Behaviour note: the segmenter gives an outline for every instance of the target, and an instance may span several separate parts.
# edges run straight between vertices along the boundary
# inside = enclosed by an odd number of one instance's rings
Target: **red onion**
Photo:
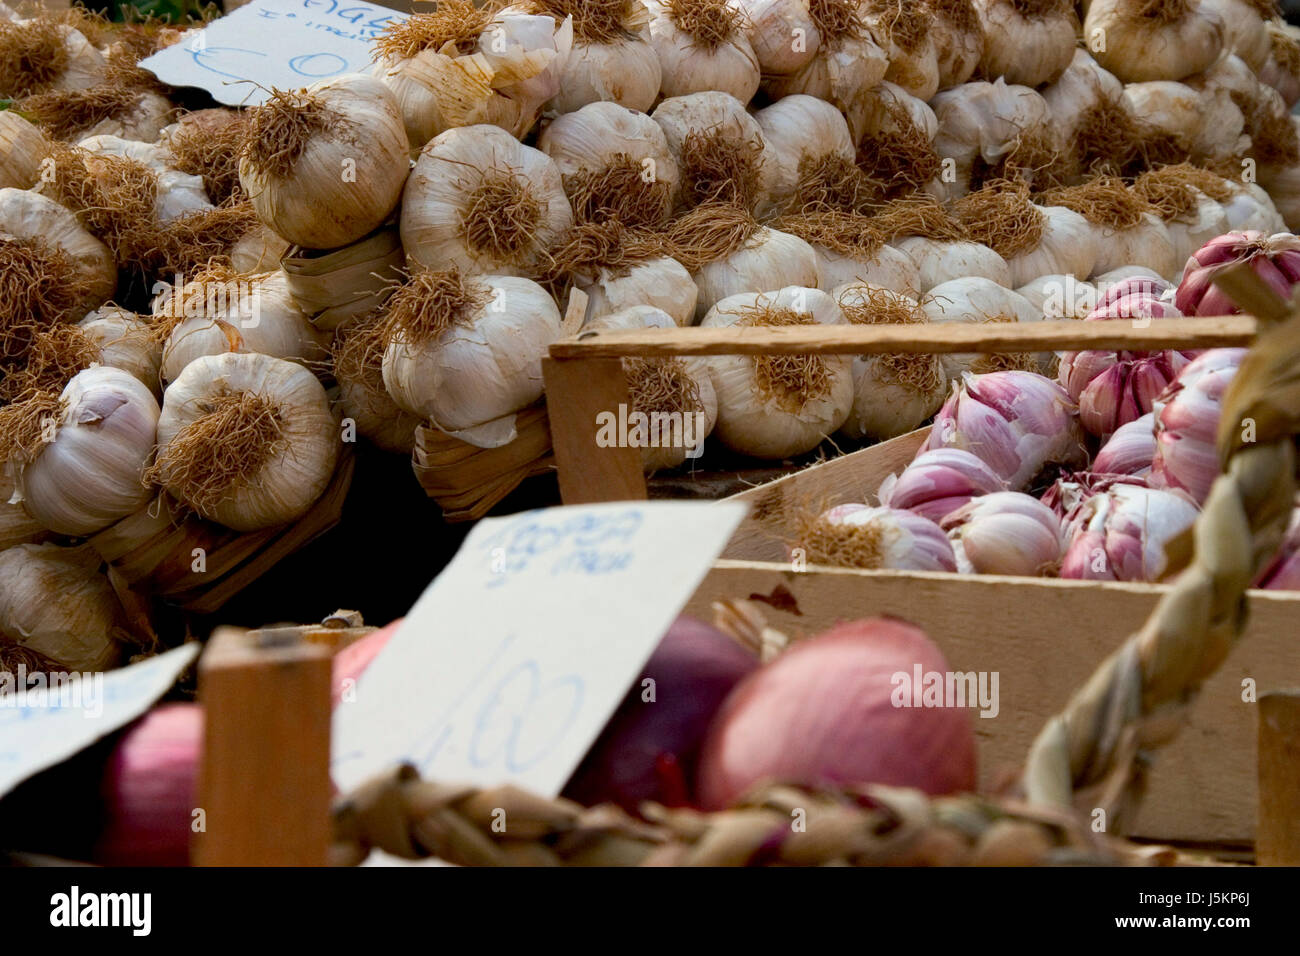
[[[937,522],[950,512],[983,494],[1006,490],[1006,482],[997,475],[977,456],[961,448],[944,447],[921,451],[899,475],[889,475],[881,484],[878,495],[882,505],[892,508],[909,510]]]
[[[1182,492],[1158,490],[1118,481],[1105,490],[1087,497],[1073,512],[1067,522],[1070,538],[1060,573],[1061,578],[1150,582],[1159,580],[1167,565],[1165,550],[1170,541],[1194,523],[1198,510],[1196,504]]]
[[[1257,231],[1229,232],[1211,240],[1194,253],[1188,261],[1174,302],[1185,315],[1206,316],[1237,314],[1240,310],[1227,294],[1212,283],[1219,269],[1238,262],[1248,262],[1252,271],[1283,299],[1290,299],[1292,285],[1300,281],[1300,238],[1290,233],[1279,233],[1269,236]]]
[[[963,380],[937,415],[925,448],[958,447],[976,454],[1015,491],[1023,489],[1050,464],[1079,468],[1087,459],[1075,403],[1060,385],[1034,372],[1006,371],[981,375],[963,374]]]
[[[913,706],[910,684],[916,673],[948,675],[948,667],[941,652],[921,630],[899,621],[879,618],[844,623],[819,636],[801,642],[741,682],[728,697],[707,735],[699,761],[699,797],[705,809],[723,809],[762,781],[779,781],[808,786],[876,783],[917,788],[931,794],[971,791],[976,785],[976,748],[969,717],[957,706]]]
[[[760,665],[757,657],[731,637],[696,619],[682,615],[675,621],[650,658],[643,671],[566,786],[563,795],[588,806],[611,801],[634,813],[644,801],[655,801],[671,807],[693,804],[699,750],[710,721],[734,685]],[[655,700],[644,700],[646,679],[653,680]]]
[[[1156,446],[1154,413],[1149,412],[1121,426],[1114,432],[1098,452],[1090,469],[1096,472],[1106,474],[1146,476],[1151,469]]]
[[[1156,447],[1150,478],[1151,487],[1183,489],[1199,503],[1204,502],[1220,469],[1217,437],[1223,397],[1245,354],[1246,349],[1216,349],[1204,353],[1183,369],[1176,380],[1159,397],[1156,403]]]

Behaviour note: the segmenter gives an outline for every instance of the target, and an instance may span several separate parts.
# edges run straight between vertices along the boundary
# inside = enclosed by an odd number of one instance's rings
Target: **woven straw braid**
[[[1245,590],[1282,540],[1295,495],[1295,436],[1300,430],[1300,309],[1277,302],[1263,310],[1259,285],[1235,270],[1220,284],[1265,317],[1288,316],[1260,335],[1225,396],[1218,441],[1225,472],[1216,482],[1193,531],[1193,544],[1171,548],[1171,566],[1182,571],[1143,628],[1106,659],[1060,713],[1048,721],[1031,748],[1021,782],[1027,803],[969,795],[935,798],[897,787],[867,786],[827,792],[777,785],[760,788],[730,810],[709,814],[645,805],[643,822],[611,806],[588,808],[567,800],[542,798],[509,786],[487,789],[420,781],[414,768],[404,767],[371,781],[335,804],[333,863],[355,865],[375,847],[405,859],[432,856],[460,865],[1039,865],[1065,863],[1157,864],[1189,861],[1166,849],[1135,846],[1091,830],[1074,806],[1105,807],[1111,832],[1140,800],[1155,751],[1176,735],[1203,682],[1222,662],[1245,626]],[[1244,442],[1246,419],[1254,421],[1254,442]]]

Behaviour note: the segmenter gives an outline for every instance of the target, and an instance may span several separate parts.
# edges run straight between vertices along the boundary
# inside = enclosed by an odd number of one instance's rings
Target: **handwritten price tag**
[[[428,778],[490,786],[510,781],[543,794],[557,794],[597,736],[667,628],[698,585],[744,515],[744,505],[723,503],[639,502],[550,509],[480,522],[454,560],[423,594],[400,629],[359,680],[354,699],[335,709],[333,773],[336,784],[345,792],[399,762],[410,761]]]
[[[259,105],[267,99],[270,89],[298,89],[336,75],[368,71],[371,65],[371,41],[388,24],[405,19],[407,14],[359,0],[255,0],[201,29],[191,32],[179,42],[146,59],[140,64],[170,85],[203,88],[219,102],[229,105]]]

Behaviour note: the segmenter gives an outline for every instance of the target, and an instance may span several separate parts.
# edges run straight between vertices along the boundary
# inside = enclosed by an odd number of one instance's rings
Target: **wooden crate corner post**
[[[199,866],[325,866],[331,838],[330,817],[331,646],[303,640],[297,628],[274,628],[255,631],[220,627],[212,636],[199,665],[199,696],[204,708],[205,730],[198,785],[198,807],[202,812],[202,827],[195,836],[192,859]]]

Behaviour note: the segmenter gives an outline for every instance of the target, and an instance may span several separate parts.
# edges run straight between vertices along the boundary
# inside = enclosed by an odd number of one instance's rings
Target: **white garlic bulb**
[[[83,130],[80,135],[85,138],[100,135],[110,135],[127,140],[151,143],[158,138],[162,130],[172,122],[175,109],[166,97],[150,91],[141,91],[128,108],[112,116],[107,117]]]
[[[689,272],[675,259],[664,257],[637,263],[618,269],[600,268],[594,280],[579,287],[589,296],[585,318],[587,322],[640,305],[651,306],[669,315],[678,326],[689,326],[695,322],[698,289]]]
[[[106,62],[103,56],[80,31],[58,22],[51,16],[37,16],[10,21],[0,18],[0,43],[19,54],[7,62],[9,74],[0,78],[0,93],[11,98],[47,91],[76,92],[96,86],[105,81]]]
[[[452,266],[468,272],[511,275],[537,274],[547,248],[574,222],[557,164],[545,153],[523,145],[499,127],[478,125],[448,130],[428,142],[417,161],[404,196],[400,222],[402,244],[410,261],[425,268],[440,269]]]
[[[709,359],[718,401],[718,421],[714,432],[725,445],[741,453],[767,459],[779,459],[809,451],[844,424],[853,405],[854,391],[850,356],[769,356],[727,355]],[[831,296],[814,288],[786,287],[774,292],[737,294],[717,302],[700,324],[705,327],[819,325],[845,324],[844,314]]]
[[[1244,183],[1228,180],[1226,185],[1234,191],[1232,197],[1221,205],[1231,231],[1256,230],[1269,235],[1286,231],[1285,223],[1266,190],[1257,183]]]
[[[982,56],[985,42],[984,33],[972,0],[925,0],[933,15],[929,30],[937,57],[940,90],[945,90],[965,84],[974,73]]]
[[[1139,222],[1130,226],[1117,226],[1092,223],[1096,238],[1097,260],[1094,266],[1093,276],[1104,273],[1125,265],[1139,265],[1151,269],[1163,278],[1172,279],[1187,261],[1178,259],[1174,245],[1166,225],[1153,213],[1143,213]]]
[[[1048,0],[1034,4],[1004,0],[973,0],[985,35],[984,53],[980,65],[983,74],[990,77],[1005,77],[1008,82],[1033,87],[1055,81],[1069,66],[1075,51],[1077,22],[1071,4]]]
[[[638,1],[625,4],[618,35],[609,37],[606,23],[589,29],[584,18],[574,18],[574,45],[558,74],[559,90],[547,104],[547,110],[562,114],[575,111],[590,103],[608,101],[644,112],[652,107],[659,95],[661,80],[660,60],[650,41],[648,10]],[[558,11],[566,8],[565,0],[533,0],[533,4],[546,13],[553,5]]]
[[[1040,276],[1052,274],[1087,276],[1092,274],[1098,253],[1096,247],[1096,234],[1091,225],[1083,216],[1069,209],[1058,206],[1035,207],[1042,215],[1042,229],[1040,237],[1033,247],[1017,254],[1005,257],[1010,273],[1010,287],[1021,286]]]
[[[542,287],[528,279],[501,275],[461,276],[452,271],[416,274],[387,301],[392,332],[381,365],[385,386],[398,405],[458,439],[480,447],[500,447],[516,438],[515,415],[542,395],[541,359],[562,333],[560,310]]]
[[[39,128],[13,110],[0,111],[0,188],[28,189],[35,184],[43,160],[49,152],[49,144]]]
[[[1015,289],[1016,293],[1024,298],[1048,320],[1081,320],[1096,307],[1099,299],[1099,287],[1103,280],[1101,276],[1095,284],[1067,274],[1052,274],[1041,276]]]
[[[1220,12],[1206,0],[1187,0],[1177,3],[1146,4],[1141,0],[1091,0],[1083,23],[1083,37],[1102,66],[1126,83],[1179,79],[1203,71],[1217,61],[1224,50],[1225,26]]]
[[[1057,80],[1042,90],[1042,95],[1058,125],[1064,143],[1073,144],[1090,112],[1105,104],[1119,103],[1123,95],[1124,86],[1116,77],[1101,67],[1086,50],[1077,49],[1069,66]]]
[[[338,248],[363,237],[383,223],[398,202],[409,171],[408,144],[402,116],[391,91],[378,80],[358,74],[347,74],[319,82],[303,92],[276,92],[267,103],[252,110],[248,138],[239,163],[239,180],[262,221],[279,235],[303,248],[322,249]]]
[[[765,143],[763,170],[764,187],[757,211],[762,214],[775,210],[795,196],[802,174],[809,166],[832,158],[850,164],[857,153],[845,118],[833,105],[811,96],[796,94],[784,98],[754,114]]]
[[[342,425],[345,441],[350,421],[358,432],[383,450],[410,455],[416,444],[416,430],[421,424],[420,418],[401,409],[387,392],[382,378],[382,361],[386,346],[383,313],[376,313],[346,324],[337,330],[331,345],[332,367],[339,389],[339,404],[343,417]]]
[[[726,92],[743,103],[749,102],[760,84],[759,60],[745,33],[740,9],[728,0],[644,0],[650,14],[649,39],[661,66],[661,94],[667,98],[708,90]]]
[[[939,410],[947,393],[947,379],[940,356],[930,354],[883,354],[857,355],[853,361],[854,400],[851,412],[841,430],[848,438],[882,440],[898,436],[916,428]],[[915,299],[868,283],[852,283],[835,290],[834,295],[849,322],[856,324],[916,324],[928,322],[928,318]]]
[[[280,267],[280,260],[291,249],[291,244],[266,227],[260,224],[240,239],[232,246],[230,254],[232,268],[239,274],[260,274],[274,271]]]
[[[1183,83],[1168,81],[1128,83],[1124,91],[1124,101],[1134,116],[1140,117],[1145,126],[1155,132],[1165,135],[1196,157],[1220,160],[1233,156],[1244,147],[1245,118],[1226,87],[1214,85],[1198,91]]]
[[[930,321],[937,323],[1035,322],[1044,320],[1043,314],[1016,292],[985,278],[967,277],[948,281],[932,288],[921,306]],[[948,353],[940,356],[948,382],[960,381],[963,373],[972,372],[978,374],[1009,369],[1037,371],[1052,360],[1050,354],[1014,353],[1002,354]]]
[[[737,4],[744,16],[748,29],[748,37],[764,75],[784,75],[794,73],[807,65],[817,53],[821,40],[821,35],[810,10],[808,0],[737,0]]]
[[[660,126],[645,114],[611,102],[599,101],[560,116],[548,125],[538,139],[538,148],[553,160],[565,181],[584,172],[597,172],[620,160],[630,160],[637,166],[645,180],[667,184],[669,199],[675,197],[679,181],[677,165]]]
[[[170,165],[170,157],[164,149],[153,144],[123,138],[115,135],[102,134],[87,137],[78,143],[78,147],[96,156],[111,156],[133,161],[149,169],[157,181],[157,192],[154,202],[154,213],[160,222],[169,222],[194,212],[212,209],[201,177],[185,173]],[[88,160],[88,165],[93,166],[93,160]]]
[[[0,466],[0,553],[21,544],[40,542],[49,536],[49,532],[24,509],[21,500],[13,500],[16,487],[14,479],[10,473],[13,469]]]
[[[6,584],[0,591],[0,656],[4,655],[6,644],[40,656],[61,670],[72,672],[99,672],[118,665],[123,651],[121,639],[128,637],[124,612],[107,578],[97,570],[98,559],[86,549],[61,547],[53,544],[24,544],[0,552],[0,577]]]
[[[1007,84],[1000,78],[993,82],[972,82],[938,94],[929,101],[940,126],[933,144],[941,157],[952,160],[954,176],[943,179],[948,188],[948,198],[958,198],[970,189],[972,174],[978,161],[992,167],[1020,147],[1038,142],[1050,149],[1060,145],[1059,130],[1046,100],[1034,90],[1024,86]]]
[[[918,293],[928,292],[934,287],[952,280],[967,277],[985,278],[1001,286],[1011,286],[1011,271],[1005,259],[987,246],[966,240],[944,240],[913,236],[901,239],[890,245],[909,257],[918,270]]]
[[[866,0],[861,13],[875,40],[886,53],[889,65],[884,78],[923,100],[929,101],[939,89],[938,57],[929,28],[933,15],[923,4],[908,0]]]
[[[835,250],[813,242],[812,247],[816,255],[820,290],[831,291],[850,283],[864,283],[906,295],[916,295],[922,284],[920,269],[909,255],[889,245],[882,245],[870,254]]]
[[[147,387],[157,398],[161,398],[160,369],[162,350],[149,323],[133,312],[114,306],[103,306],[86,315],[78,324],[80,331],[97,346],[100,352],[100,364],[121,369],[129,373]]]
[[[33,400],[24,411],[24,418],[34,417],[41,434],[41,443],[21,456],[16,488],[27,512],[49,530],[66,535],[88,535],[139,509],[152,495],[142,477],[153,450],[160,408],[151,391],[129,372],[105,366],[93,366],[76,374],[63,390],[57,406]]]
[[[313,373],[297,364],[261,354],[230,352],[196,358],[167,389],[158,423],[158,456],[149,474],[166,492],[201,515],[237,531],[250,531],[287,524],[302,516],[328,487],[339,455],[340,431],[324,389]]]
[[[573,17],[520,14],[517,7],[508,7],[495,15],[488,27],[479,37],[477,55],[484,59],[492,73],[492,84],[497,94],[489,98],[481,115],[470,115],[459,121],[449,119],[447,126],[489,123],[500,126],[521,138],[533,127],[545,104],[561,90],[564,69],[573,53],[574,41]],[[455,85],[445,88],[455,92]]]
[[[1258,71],[1264,67],[1271,51],[1271,41],[1266,25],[1266,18],[1261,12],[1261,5],[1251,0],[1201,0],[1202,7],[1217,13],[1224,26],[1224,49],[1242,59],[1251,70]]]
[[[771,75],[764,78],[764,88],[772,98],[777,99],[794,94],[805,94],[827,101],[846,114],[852,129],[855,113],[861,109],[860,101],[884,80],[890,66],[888,54],[876,41],[869,30],[864,26],[838,35],[823,34],[815,56],[803,67],[792,73]]]
[[[99,306],[112,296],[117,287],[117,269],[111,250],[82,227],[74,214],[49,198],[27,190],[4,188],[0,190],[0,247],[11,241],[37,251],[59,251],[65,256],[73,274],[59,279],[73,288],[75,301],[69,319]],[[0,310],[9,304],[0,302]]]
[[[745,244],[729,255],[704,265],[693,275],[698,291],[696,314],[700,319],[722,299],[742,293],[755,293],[768,286],[801,286],[817,288],[819,282],[817,255],[809,244],[796,236],[766,227],[759,227]]]
[[[688,205],[719,198],[749,206],[757,199],[762,192],[765,145],[760,127],[740,101],[726,93],[710,91],[663,99],[650,116],[663,130],[669,150],[676,159],[681,180],[683,202]],[[727,183],[725,189],[737,191],[717,195],[716,166],[720,158],[727,159],[733,169],[745,168],[753,179],[751,183]]]
[[[254,352],[305,364],[322,360],[327,334],[317,330],[304,315],[292,297],[283,271],[258,276],[212,273],[195,278],[179,290],[165,286],[154,302],[154,314],[165,319],[179,311],[183,316],[171,330],[162,349],[161,375],[164,382],[174,382],[188,365],[200,356],[236,352]]]

